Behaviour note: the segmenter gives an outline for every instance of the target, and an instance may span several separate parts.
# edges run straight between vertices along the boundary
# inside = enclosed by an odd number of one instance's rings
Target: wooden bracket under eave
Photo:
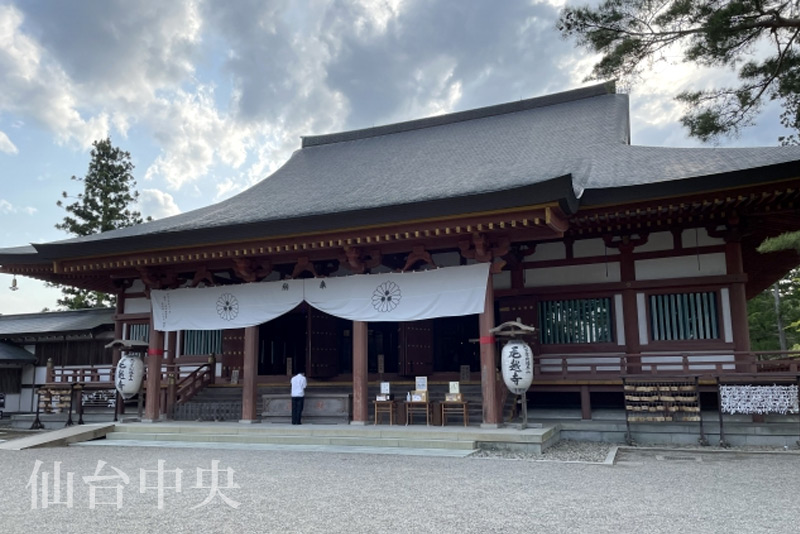
[[[556,232],[561,236],[568,230],[570,226],[567,217],[562,213],[560,209],[547,207],[545,209],[545,222],[547,226]]]

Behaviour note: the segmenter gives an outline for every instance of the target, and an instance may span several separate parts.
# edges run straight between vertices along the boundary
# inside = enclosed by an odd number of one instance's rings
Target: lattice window
[[[716,339],[720,337],[718,323],[718,304],[715,292],[697,292],[693,293],[663,294],[649,296],[649,303],[652,337],[654,341],[697,340]]]
[[[538,305],[540,341],[543,344],[574,344],[607,343],[613,341],[613,314],[611,298],[591,298],[587,299],[557,300],[540,301]]]
[[[149,341],[149,324],[129,324],[129,335],[128,339],[132,340]]]
[[[181,351],[183,355],[200,355],[221,354],[222,350],[222,330],[188,330],[183,332]]]

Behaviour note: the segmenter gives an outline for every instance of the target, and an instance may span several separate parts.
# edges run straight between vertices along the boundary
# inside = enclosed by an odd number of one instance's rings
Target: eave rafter
[[[111,272],[138,270],[149,267],[164,267],[195,263],[238,262],[238,266],[244,265],[241,260],[249,258],[269,258],[274,266],[282,256],[297,261],[298,254],[304,255],[340,257],[344,251],[356,248],[400,248],[411,249],[422,241],[452,240],[455,244],[460,238],[478,233],[491,233],[524,234],[527,240],[534,236],[544,240],[560,237],[567,226],[567,220],[557,207],[548,206],[510,211],[480,214],[439,220],[414,221],[390,226],[358,228],[321,234],[290,236],[247,242],[210,244],[203,247],[198,247],[152,251],[114,256],[63,260],[57,263],[54,270],[58,274],[78,274],[102,271]]]
[[[800,187],[773,186],[737,192],[730,191],[685,197],[678,199],[665,199],[618,206],[609,206],[584,209],[570,219],[569,235],[576,237],[585,237],[610,233],[649,232],[679,227],[720,225],[727,224],[730,220],[743,217],[789,217],[800,214]]]

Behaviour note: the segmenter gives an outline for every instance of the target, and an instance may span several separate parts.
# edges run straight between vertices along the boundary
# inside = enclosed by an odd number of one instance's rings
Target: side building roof
[[[95,308],[91,309],[33,313],[27,314],[0,315],[0,339],[15,338],[22,336],[33,337],[48,334],[61,334],[73,332],[88,332],[104,326],[114,325],[114,308]]]

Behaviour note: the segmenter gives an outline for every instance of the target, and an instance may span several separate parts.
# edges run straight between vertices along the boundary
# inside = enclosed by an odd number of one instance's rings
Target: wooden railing
[[[114,373],[115,371],[112,365],[96,365],[85,367],[72,366],[70,367],[54,367],[52,364],[48,364],[46,374],[45,383],[70,383],[113,384]]]
[[[213,383],[215,379],[215,364],[207,363],[196,368],[192,371],[184,374],[179,370],[175,372],[175,394],[174,401],[176,405],[182,404],[186,402],[208,385]],[[167,378],[168,389],[171,383]],[[180,368],[180,364],[174,367]]]
[[[534,356],[534,380],[608,379],[646,375],[668,376],[698,376],[733,377],[737,375],[776,376],[796,376],[800,374],[800,351],[769,352],[687,351],[632,354],[616,353],[587,353],[547,354]],[[162,365],[162,386],[164,406],[181,404],[186,402],[208,385],[214,383],[216,363],[212,357],[206,364],[196,361]],[[68,367],[56,368],[48,366],[46,383],[78,383],[113,386],[114,369],[110,364],[85,367]]]
[[[175,394],[173,398],[175,403],[180,404],[187,401],[206,386],[214,382],[215,378],[215,361],[212,356],[205,364],[197,361],[162,365],[162,389],[166,391],[173,385]],[[79,384],[92,386],[114,388],[115,367],[109,364],[85,366],[55,367],[48,362],[45,380],[46,384]],[[146,390],[146,375],[143,386]]]
[[[800,352],[792,351],[764,353],[721,351],[688,351],[686,352],[661,352],[633,354],[615,353],[590,353],[550,354],[534,356],[534,379],[605,379],[644,375],[671,376],[696,376],[707,375],[717,377],[723,377],[740,375],[777,376],[795,376],[800,374]]]

